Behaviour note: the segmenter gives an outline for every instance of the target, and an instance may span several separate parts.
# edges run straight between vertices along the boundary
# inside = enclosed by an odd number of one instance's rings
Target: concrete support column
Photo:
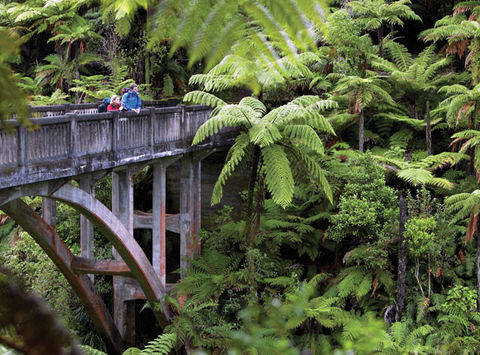
[[[197,160],[193,159],[193,178],[194,202],[194,233],[195,239],[194,250],[195,254],[200,254],[201,250],[201,242],[199,237],[199,233],[201,226],[201,212],[202,210],[201,205],[202,201],[201,196],[201,188],[202,184],[201,177],[201,160]]]
[[[152,261],[153,267],[164,287],[166,284],[166,173],[167,165],[164,161],[153,165],[153,172],[152,221]]]
[[[89,259],[94,259],[94,229],[93,225],[84,215],[80,215],[80,235],[81,257]],[[95,182],[91,175],[79,179],[79,187],[84,191],[93,196],[95,196]],[[88,275],[92,282],[94,281],[94,274]]]
[[[42,217],[50,226],[55,227],[56,225],[56,201],[52,199],[46,198],[42,198]]]
[[[129,170],[123,170],[112,173],[112,208],[113,212],[120,220],[133,237],[133,218],[134,214],[133,205],[133,176]],[[120,276],[113,276],[114,296],[114,321],[120,333],[124,339],[126,346],[133,346],[135,342],[135,335],[134,331],[135,317],[134,311],[127,309],[134,306],[133,302],[126,302],[124,293],[125,285],[125,278]],[[117,251],[113,249],[114,258],[118,260],[122,260]]]
[[[161,159],[153,164],[152,219],[152,265],[160,280],[165,288],[166,282],[166,169],[180,158],[175,156]]]
[[[182,270],[181,275],[182,279],[185,275],[185,270],[188,266],[188,259],[193,258],[194,254],[200,251],[200,242],[198,236],[198,231],[200,227],[201,211],[201,200],[200,196],[201,192],[200,160],[195,160],[191,154],[184,156],[181,161],[180,196],[180,266]]]

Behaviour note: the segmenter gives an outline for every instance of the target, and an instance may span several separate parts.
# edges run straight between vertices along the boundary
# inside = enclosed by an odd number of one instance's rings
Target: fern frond
[[[200,143],[208,137],[218,133],[223,127],[242,127],[247,128],[251,126],[253,121],[255,121],[257,117],[256,112],[249,108],[250,107],[235,105],[226,105],[221,107],[221,108],[215,116],[211,117],[203,124],[198,129],[193,140],[192,145]]]
[[[284,128],[283,133],[285,134],[295,143],[301,144],[306,147],[309,148],[319,154],[323,155],[324,151],[323,143],[317,133],[310,126],[306,125],[288,125]]]
[[[207,105],[213,108],[218,107],[222,107],[226,105],[226,103],[222,100],[218,98],[214,95],[201,91],[193,91],[186,94],[183,99],[184,102],[191,102],[195,104]]]
[[[328,199],[330,203],[333,203],[333,194],[329,183],[327,179],[324,171],[321,167],[316,160],[309,156],[304,150],[297,147],[290,147],[297,161],[301,162],[306,168],[305,170],[309,173],[311,177],[317,181],[325,195]]]
[[[211,204],[213,205],[217,203],[221,200],[223,193],[223,188],[228,178],[232,175],[243,159],[247,158],[249,151],[249,146],[250,142],[248,134],[241,132],[237,137],[234,144],[230,149],[229,154],[229,160],[225,164],[222,169],[216,182],[212,193]]]
[[[276,145],[268,146],[262,149],[261,152],[265,169],[265,182],[268,190],[272,195],[273,201],[284,208],[292,201],[294,190],[294,182],[288,159],[282,147]]]
[[[83,345],[81,345],[79,346],[83,353],[87,355],[105,355],[107,354],[97,349],[93,348],[89,346]]]
[[[155,339],[151,341],[146,345],[144,349],[139,355],[168,355],[173,349],[175,345],[176,339],[176,334],[172,333],[164,333],[159,336]]]
[[[462,159],[470,159],[467,155],[461,153],[449,152],[442,152],[442,153],[434,155],[429,156],[425,158],[420,161],[415,163],[415,166],[422,168],[433,170],[442,168],[451,164],[457,162]]]
[[[414,186],[423,185],[428,183],[434,178],[432,174],[428,170],[412,168],[408,168],[398,171],[397,176]]]
[[[408,70],[413,61],[413,59],[407,48],[403,45],[397,42],[391,41],[386,44],[386,48],[387,52],[394,61],[396,65],[400,70],[404,72]]]
[[[265,106],[262,102],[257,99],[253,97],[244,97],[239,103],[239,105],[243,106],[247,106],[249,107],[256,112],[258,112],[259,116],[260,117],[264,116],[267,110]]]
[[[270,122],[262,119],[259,123],[250,128],[249,133],[250,140],[253,144],[257,145],[262,148],[268,146],[277,142],[283,138],[277,126]]]
[[[396,147],[400,148],[404,150],[407,148],[409,142],[413,137],[413,136],[412,132],[408,129],[403,129],[393,134],[390,138],[390,148],[394,148]]]

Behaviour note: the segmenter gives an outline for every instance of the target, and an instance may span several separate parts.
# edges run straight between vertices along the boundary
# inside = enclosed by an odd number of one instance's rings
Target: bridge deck
[[[184,153],[192,150],[203,149],[213,144],[213,140],[199,147],[191,147],[190,143],[198,127],[208,119],[209,108],[202,106],[176,106],[174,107],[150,108],[140,110],[140,115],[133,112],[111,112],[96,114],[85,114],[69,113],[56,116],[33,119],[34,129],[22,127],[15,121],[10,121],[11,129],[0,129],[0,189],[48,180],[74,176],[97,171],[115,168],[120,166]]]

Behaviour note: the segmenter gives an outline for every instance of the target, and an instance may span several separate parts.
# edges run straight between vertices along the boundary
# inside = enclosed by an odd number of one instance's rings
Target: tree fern
[[[322,100],[317,96],[302,96],[285,105],[275,108],[268,113],[265,104],[253,97],[245,97],[237,105],[228,105],[211,94],[200,92],[194,92],[186,95],[186,100],[198,103],[209,103],[216,106],[217,110],[210,117],[198,130],[193,140],[193,144],[198,144],[210,136],[216,134],[224,127],[238,127],[242,129],[229,153],[225,164],[214,187],[211,203],[215,204],[221,200],[223,187],[228,179],[242,164],[245,159],[251,158],[256,146],[259,150],[262,158],[260,162],[264,169],[260,169],[265,175],[265,184],[274,201],[283,207],[287,206],[292,200],[294,189],[294,181],[290,164],[291,152],[295,152],[296,156],[300,156],[303,164],[310,169],[314,178],[318,180],[330,201],[331,195],[325,175],[319,166],[301,150],[310,151],[320,156],[324,153],[323,143],[315,130],[322,132],[334,134],[332,126],[320,112],[337,106],[336,102],[329,100]]]

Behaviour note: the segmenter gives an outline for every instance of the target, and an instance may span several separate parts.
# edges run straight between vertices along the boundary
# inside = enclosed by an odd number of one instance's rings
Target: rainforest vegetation
[[[199,129],[192,144],[198,144],[224,127],[236,127],[236,137],[211,194],[211,203],[223,206],[201,232],[202,252],[192,260],[184,278],[177,282],[168,300],[176,316],[164,330],[152,318],[144,317],[137,330],[136,347],[127,349],[128,354],[208,353],[215,354],[480,354],[480,58],[480,1],[432,0],[270,0],[30,0],[20,1],[0,0],[0,118],[5,119],[13,114],[28,126],[28,105],[93,102],[120,92],[122,88],[135,80],[143,99],[177,97],[187,103],[210,105],[212,117]],[[25,291],[40,296],[66,329],[64,337],[77,341],[86,354],[102,354],[106,349],[67,282],[36,243],[5,214],[0,214],[0,353],[14,346],[18,352],[28,346],[25,328],[35,331],[35,317],[27,328],[14,320],[26,303],[4,302],[5,288],[14,275]],[[62,203],[57,210],[57,232],[73,251],[79,251],[79,215]],[[112,285],[108,277],[95,277],[95,285],[109,307],[112,303]],[[111,259],[111,245],[96,231],[95,257]],[[97,198],[110,207],[110,181],[107,177],[96,186]],[[144,191],[152,172],[146,167],[135,178],[136,190]],[[224,205],[222,198],[229,194],[242,196],[240,205]],[[239,173],[248,181],[241,189],[227,183]],[[41,200],[33,197],[24,200],[40,212]],[[144,305],[137,313],[148,314],[151,305]]]

